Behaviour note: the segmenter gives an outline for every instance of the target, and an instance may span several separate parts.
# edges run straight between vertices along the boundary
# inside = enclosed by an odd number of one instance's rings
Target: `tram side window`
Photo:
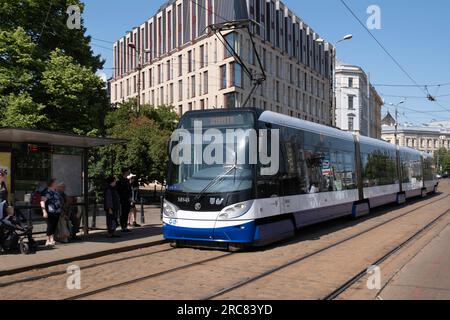
[[[403,183],[412,183],[414,184],[422,181],[422,175],[421,160],[419,155],[402,152],[401,155],[403,174]]]
[[[284,161],[282,152],[280,152],[279,165],[279,170],[277,174],[272,176],[266,175],[261,175],[261,170],[263,165],[259,164],[257,171],[257,177],[256,186],[259,199],[260,198],[269,198],[275,196],[280,196],[280,179],[279,181],[280,172],[283,172]],[[272,125],[268,126],[264,123],[260,123],[260,129],[266,130],[271,129],[268,132],[267,143],[269,147],[268,152],[271,152],[273,146],[272,141],[271,130],[275,129],[279,129]]]
[[[280,181],[283,195],[286,196],[308,193],[306,164],[303,150],[303,138],[304,134],[303,131],[290,128],[282,127],[280,134]]]
[[[424,167],[423,171],[424,175],[424,180],[427,181],[431,181],[434,179],[433,168],[433,164],[431,158],[424,158],[424,163],[423,167]]]
[[[344,141],[334,138],[309,133],[305,135],[305,158],[308,171],[308,184],[310,193],[327,192],[347,190],[356,188],[356,180],[354,154],[354,146],[352,142]]]
[[[396,153],[395,151],[372,146],[363,145],[361,146],[363,175],[363,181],[364,187],[384,186],[394,184],[397,182]]]
[[[412,167],[413,163],[411,157],[411,155],[406,152],[402,152],[400,153],[402,168],[402,182],[404,183],[408,183],[412,182],[413,179],[412,174],[413,169]]]

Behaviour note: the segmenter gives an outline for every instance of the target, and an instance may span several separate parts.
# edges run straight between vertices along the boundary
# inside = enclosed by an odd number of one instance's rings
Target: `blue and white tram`
[[[246,155],[246,161],[222,164],[193,161],[189,163],[170,161],[167,187],[163,204],[163,234],[173,245],[182,246],[213,247],[227,249],[265,245],[294,235],[296,229],[343,216],[362,216],[370,213],[370,209],[390,203],[403,203],[409,198],[435,192],[438,184],[431,157],[409,148],[399,148],[386,142],[356,135],[272,112],[255,109],[190,111],[181,118],[179,128],[193,135],[195,130],[195,123],[201,123],[201,132],[206,133],[210,128],[225,135],[228,130],[239,129],[243,135],[237,135],[230,148],[230,143],[224,144],[224,154],[241,152]],[[271,141],[270,132],[275,129],[279,134],[279,168],[272,175],[262,174],[264,166],[259,162],[250,165],[249,157],[261,151],[262,140],[258,139],[257,151],[250,145],[249,132],[267,133],[266,141]],[[200,143],[200,152],[211,147],[204,141],[191,143],[194,150]],[[171,141],[169,156],[180,142]],[[192,157],[199,153],[192,149]]]

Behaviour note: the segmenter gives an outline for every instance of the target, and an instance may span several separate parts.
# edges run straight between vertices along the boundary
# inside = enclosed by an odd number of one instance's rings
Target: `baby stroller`
[[[35,252],[36,248],[36,243],[32,236],[32,227],[24,226],[23,223],[25,220],[23,216],[19,211],[17,215],[9,216],[2,214],[7,210],[5,209],[6,205],[4,204],[0,204],[0,253],[8,253],[19,252],[22,254],[29,254]]]

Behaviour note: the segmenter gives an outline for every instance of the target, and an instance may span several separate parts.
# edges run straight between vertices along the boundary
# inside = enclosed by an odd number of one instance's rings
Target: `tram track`
[[[83,270],[87,270],[103,266],[114,263],[122,262],[124,261],[146,257],[152,256],[157,254],[171,251],[176,250],[173,248],[167,248],[153,252],[125,257],[117,259],[96,263],[91,264],[82,267]],[[63,275],[67,273],[65,269],[64,270],[51,272],[40,275],[13,280],[6,282],[0,282],[0,288],[4,288],[12,285],[42,280],[49,278]]]
[[[192,267],[201,265],[205,263],[216,261],[228,256],[236,254],[234,253],[226,253],[220,256],[207,259],[199,261],[186,265],[184,265],[163,271],[147,275],[127,281],[115,284],[105,287],[94,290],[69,297],[63,300],[79,300],[85,298],[117,288],[130,285],[161,276],[169,274],[186,269]]]
[[[357,274],[321,300],[334,300],[336,299],[355,284],[367,275],[367,269],[371,266],[379,266],[413,241],[430,229],[435,225],[450,212],[450,210],[448,210],[441,214],[435,219],[419,230],[406,240],[401,243],[385,254],[382,257],[368,265],[364,270],[362,270]]]
[[[364,230],[342,240],[320,249],[288,262],[284,264],[271,269],[256,276],[248,278],[233,285],[203,298],[202,300],[211,300],[213,299],[240,288],[255,281],[270,275],[278,271],[322,253],[358,237],[371,231],[386,225],[392,222],[408,215],[431,204],[428,202],[413,209],[407,211],[399,215],[384,221],[368,229]],[[95,290],[67,298],[67,300],[76,300],[91,297],[101,293],[121,287],[132,285],[140,282],[159,277],[179,271],[211,262],[228,257],[233,253],[227,253],[221,256],[174,268],[160,272],[147,275],[127,281],[119,283]],[[450,197],[450,195],[446,195],[434,200],[434,202],[445,200]]]
[[[211,300],[238,289],[247,285],[255,281],[268,276],[278,271],[311,258],[367,233],[408,215],[429,205],[432,203],[444,200],[450,197],[450,195],[446,195],[438,198],[434,198],[433,202],[428,202],[394,217],[388,219],[369,228],[346,238],[305,255],[291,260],[283,264],[270,269],[255,276],[249,277],[203,298],[203,300]],[[113,284],[76,295],[68,297],[64,300],[75,300],[87,298],[105,292],[118,288],[132,285],[140,282],[185,270],[194,267],[213,262],[234,255],[234,253],[224,253],[222,255],[171,268],[166,270],[149,274],[122,282]],[[154,255],[159,253],[163,253],[175,250],[177,249],[169,248],[153,252],[97,263],[91,264],[82,268],[84,270],[104,266],[110,264]],[[66,270],[58,271],[36,276],[3,283],[0,283],[0,288],[20,283],[30,282],[42,280],[66,274]],[[297,240],[290,240],[287,244],[292,243]],[[352,277],[351,281],[356,281]],[[382,212],[388,211],[384,209]]]
[[[372,231],[404,217],[431,204],[427,203],[404,213],[389,219],[383,222],[334,243],[297,258],[291,260],[283,264],[270,269],[255,276],[249,277],[230,286],[220,290],[210,295],[203,297],[202,300],[212,300],[234,291],[250,284],[256,281],[269,276],[279,271],[294,265],[305,261],[308,259],[318,255],[368,233]],[[379,263],[387,259],[431,227],[433,225],[443,217],[450,212],[450,210],[447,210],[436,218],[403,243],[397,246],[390,252],[381,258]],[[362,278],[366,273],[367,269],[359,273],[325,298],[325,300],[333,300],[327,298],[332,298],[339,295],[343,292],[342,289],[347,288]],[[444,200],[450,197],[450,194],[442,197],[435,202]]]

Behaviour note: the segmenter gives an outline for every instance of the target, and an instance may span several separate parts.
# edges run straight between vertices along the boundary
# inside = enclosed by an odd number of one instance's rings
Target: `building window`
[[[354,96],[350,95],[348,97],[348,109],[350,110],[354,110]]]
[[[171,62],[172,61],[168,60],[166,65],[167,67],[167,76],[168,80],[172,80],[172,73]]]
[[[191,98],[194,98],[196,95],[196,81],[195,76],[196,75],[192,76],[191,81]]]
[[[182,27],[183,18],[182,13],[182,6],[180,3],[177,7],[177,22],[178,26],[177,30],[178,36],[178,41],[177,45],[180,46],[182,45],[182,36],[183,32]]]
[[[169,53],[172,49],[172,40],[171,42],[172,36],[172,13],[170,10],[167,14],[167,34],[168,42],[167,40],[168,46],[167,50]]]
[[[280,84],[277,80],[275,83],[275,96],[276,102],[280,102]]]
[[[205,62],[204,58],[205,54],[205,49],[204,45],[201,45],[200,48],[200,68],[204,68],[205,66]]]
[[[183,98],[183,81],[181,80],[179,80],[178,85],[178,101],[181,101]]]
[[[203,94],[208,94],[208,72],[206,72],[208,71],[204,72],[203,76],[204,80],[204,87],[203,85],[204,90]]]
[[[237,44],[236,39],[236,34],[232,32],[233,33],[230,33],[225,36],[226,42],[236,51],[238,51],[236,45]],[[232,56],[228,49],[225,46],[224,51],[224,59],[228,58]]]
[[[231,79],[232,77],[233,84],[232,85],[237,87],[242,88],[242,68],[240,64],[236,63],[231,63],[230,65],[230,69],[232,74]]]
[[[236,108],[236,95],[233,91],[233,93],[229,93],[224,95],[224,102],[225,106],[224,107],[228,109]]]
[[[353,117],[349,117],[348,120],[348,130],[350,131],[354,131],[354,119]]]
[[[182,55],[179,55],[178,58],[178,75],[179,77],[182,76],[183,65],[182,60]]]
[[[173,94],[174,92],[173,88],[173,84],[172,82],[169,86],[169,104],[172,104],[173,102]]]
[[[161,65],[158,65],[157,69],[158,73],[158,84],[161,84],[162,80],[162,76]]]
[[[224,65],[220,67],[220,89],[224,89],[227,88],[228,83],[227,78],[227,74],[226,65]]]
[[[291,63],[289,66],[289,73],[290,83],[293,84],[294,84],[294,77],[293,66]]]
[[[349,88],[353,88],[353,78],[351,77],[349,78],[348,79],[348,86]]]
[[[191,50],[189,51],[188,52],[188,71],[189,73],[193,71],[193,60],[192,62],[193,57],[192,50]]]
[[[150,69],[149,72],[149,87],[153,87],[153,69]]]

